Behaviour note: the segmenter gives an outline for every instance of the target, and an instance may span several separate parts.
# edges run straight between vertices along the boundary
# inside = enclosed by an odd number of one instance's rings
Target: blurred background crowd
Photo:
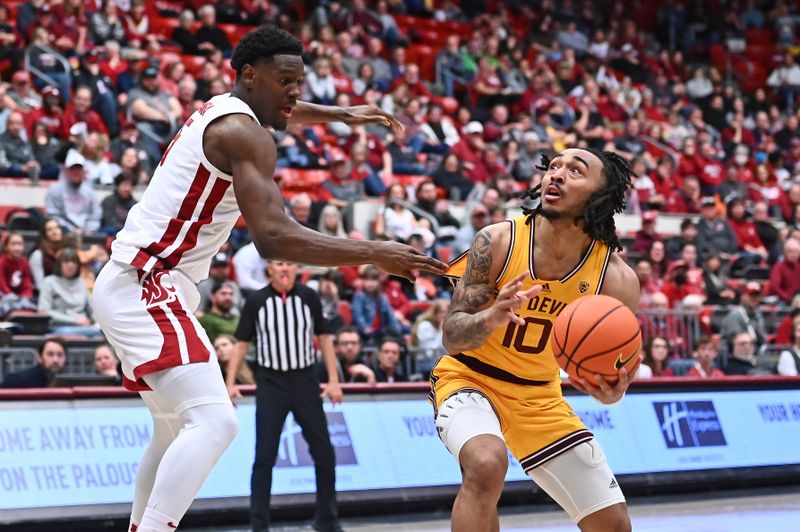
[[[102,0],[5,1],[0,7],[0,177],[0,185],[25,181],[46,189],[43,204],[31,207],[0,199],[3,227],[0,273],[0,341],[4,373],[20,367],[20,350],[35,349],[47,384],[61,371],[93,373],[92,357],[99,359],[96,372],[117,373],[88,304],[94,276],[108,259],[109,244],[147,184],[168,142],[190,115],[210,97],[230,91],[236,78],[227,60],[240,36],[259,24],[279,25],[303,42],[307,72],[302,98],[313,103],[343,105],[374,104],[397,116],[406,129],[396,133],[383,126],[295,125],[274,133],[279,153],[277,176],[291,217],[313,230],[352,239],[398,239],[447,262],[467,249],[477,230],[520,213],[519,193],[539,183],[541,159],[571,146],[613,150],[630,158],[637,177],[619,226],[625,255],[639,276],[646,365],[641,375],[717,377],[726,374],[798,374],[800,356],[800,65],[796,64],[800,11],[796,2],[777,0],[554,1],[550,0],[280,0]],[[413,286],[367,266],[326,270],[301,268],[300,281],[320,291],[326,317],[337,324],[336,347],[343,382],[424,379],[441,350],[441,326],[453,288],[446,280],[423,274]],[[266,268],[241,223],[213,261],[198,314],[225,365],[243,298],[268,283]],[[64,357],[43,357],[45,335],[62,337]],[[71,367],[66,349],[85,351],[86,364]]]

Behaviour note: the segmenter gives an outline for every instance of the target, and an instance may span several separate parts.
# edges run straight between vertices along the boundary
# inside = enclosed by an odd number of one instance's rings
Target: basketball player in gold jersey
[[[627,161],[613,153],[582,149],[568,149],[548,161],[541,185],[525,194],[540,203],[515,219],[489,226],[477,233],[468,252],[452,264],[448,274],[459,279],[444,327],[444,345],[450,354],[441,358],[431,375],[437,429],[443,442],[462,468],[462,485],[453,507],[452,530],[456,532],[500,530],[496,507],[508,468],[507,447],[532,479],[565,509],[582,531],[603,532],[629,531],[631,527],[623,495],[607,463],[602,449],[562,396],[559,369],[551,348],[550,333],[555,319],[567,304],[584,295],[603,294],[615,297],[635,312],[639,301],[639,283],[633,270],[614,252],[621,248],[612,216],[623,209],[625,192],[631,185],[632,172]],[[621,400],[631,377],[621,368],[618,381],[612,385],[597,376],[594,383],[584,378],[572,384],[607,405]]]

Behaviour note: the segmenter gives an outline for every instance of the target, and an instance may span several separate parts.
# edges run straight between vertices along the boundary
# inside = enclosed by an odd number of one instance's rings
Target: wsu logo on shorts
[[[146,274],[141,284],[142,293],[141,298],[144,302],[146,307],[148,308],[177,300],[176,290],[170,280],[168,272],[161,270],[155,270],[150,273]]]

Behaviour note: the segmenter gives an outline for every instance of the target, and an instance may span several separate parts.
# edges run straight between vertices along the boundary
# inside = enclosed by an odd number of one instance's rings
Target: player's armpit
[[[616,298],[628,307],[634,314],[638,309],[640,297],[640,283],[633,269],[617,254],[613,254],[610,258],[603,286],[600,293],[606,295]]]

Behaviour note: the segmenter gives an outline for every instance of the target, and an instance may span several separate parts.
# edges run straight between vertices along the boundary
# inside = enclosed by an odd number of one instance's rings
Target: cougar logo
[[[177,300],[176,291],[171,281],[167,272],[162,270],[156,270],[145,276],[141,284],[142,292],[141,298],[145,303],[146,307],[150,307]]]
[[[579,282],[579,286],[578,286],[580,294],[586,293],[589,289],[591,285],[588,281],[583,280]]]

